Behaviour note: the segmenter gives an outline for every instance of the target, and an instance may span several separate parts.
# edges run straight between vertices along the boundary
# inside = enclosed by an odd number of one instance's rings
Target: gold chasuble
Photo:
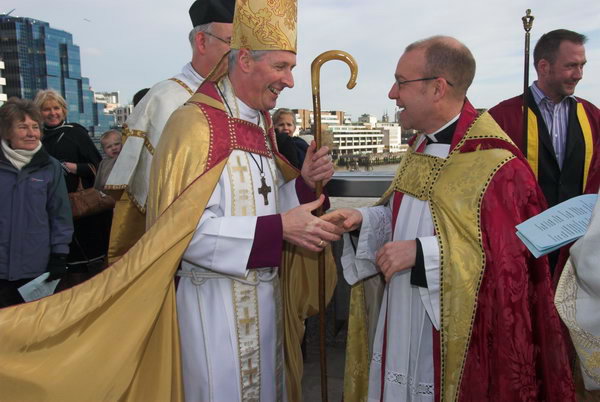
[[[188,104],[178,110],[194,108],[193,118],[183,121],[173,117],[167,124],[168,131],[178,135],[166,136],[157,149],[151,175],[152,188],[148,202],[147,216],[149,229],[138,242],[115,263],[98,275],[75,287],[36,301],[0,310],[0,401],[91,401],[110,400],[133,401],[183,401],[179,338],[173,277],[226,163],[235,141],[226,139],[225,151],[216,157],[211,139],[212,128],[205,115],[196,104]],[[299,251],[286,243],[283,272],[281,276],[285,326],[286,380],[291,401],[300,401],[302,362],[300,346],[304,330],[303,320],[318,311],[316,254]],[[298,172],[275,152],[278,167],[288,180],[296,176]],[[328,264],[327,297],[331,297],[336,281],[335,264]],[[190,100],[223,109],[222,103],[203,94],[197,94]],[[273,123],[267,118],[270,132]]]
[[[512,143],[488,114],[484,113],[475,120],[460,141],[445,159],[416,152],[411,148],[400,163],[394,181],[377,204],[386,204],[394,192],[400,192],[429,202],[440,249],[440,291],[441,329],[440,333],[441,375],[440,395],[442,401],[453,401],[457,400],[475,313],[479,288],[486,263],[481,230],[481,203],[490,181],[500,168],[515,157],[509,150],[479,146],[471,152],[461,153],[461,147],[469,141],[498,141]],[[370,353],[367,338],[368,329],[363,282],[359,282],[353,287],[351,295],[346,371],[344,397],[345,401],[365,401],[367,397]]]

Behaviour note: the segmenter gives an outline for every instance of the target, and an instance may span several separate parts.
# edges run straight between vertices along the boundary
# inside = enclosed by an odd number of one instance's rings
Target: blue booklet
[[[29,282],[23,285],[17,289],[24,301],[28,302],[42,298],[53,294],[57,286],[60,279],[48,282],[46,280],[50,274],[46,272]]]
[[[576,240],[585,234],[590,222],[592,213],[598,197],[598,194],[587,194],[571,198],[539,214],[516,226],[518,236],[536,258],[538,258]]]

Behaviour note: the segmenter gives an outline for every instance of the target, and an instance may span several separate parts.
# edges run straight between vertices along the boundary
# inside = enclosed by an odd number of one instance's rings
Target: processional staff
[[[311,65],[312,93],[313,102],[314,134],[315,141],[318,149],[322,146],[321,123],[320,94],[320,69],[323,64],[331,60],[339,60],[345,62],[350,68],[351,76],[347,84],[347,89],[352,89],[356,84],[358,69],[356,61],[351,55],[344,51],[336,50],[330,50],[321,54],[314,59]],[[320,252],[318,257],[319,281],[319,318],[320,340],[321,391],[322,401],[327,402],[327,369],[325,345],[325,330],[326,326],[325,315],[325,256],[324,252]],[[323,185],[321,180],[316,183],[316,194],[319,198],[323,190]],[[317,216],[321,216],[323,212],[322,206],[317,209]]]
[[[526,15],[522,17],[523,27],[525,31],[524,66],[523,107],[522,128],[523,138],[525,142],[527,142],[528,126],[528,118],[529,108],[528,102],[529,74],[530,45],[530,32],[533,23],[534,17],[531,13],[530,9],[526,9]]]

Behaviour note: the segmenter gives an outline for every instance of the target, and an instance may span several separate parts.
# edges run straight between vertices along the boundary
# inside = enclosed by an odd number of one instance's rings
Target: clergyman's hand
[[[317,181],[322,180],[324,186],[329,182],[334,172],[334,168],[331,157],[328,153],[330,149],[326,146],[321,147],[317,152],[316,149],[316,144],[313,140],[307,150],[306,156],[301,171],[301,175],[307,185],[308,185],[314,190]]]
[[[409,240],[407,241],[397,241],[389,242],[379,249],[376,255],[376,263],[385,278],[386,282],[389,282],[393,275],[398,272],[411,268],[415,265],[417,248],[416,240]]]
[[[343,230],[335,225],[325,221],[311,214],[311,212],[323,204],[325,196],[321,195],[319,199],[296,207],[286,212],[282,213],[283,239],[289,242],[312,251],[318,252],[325,248],[329,243],[340,239]]]
[[[355,230],[361,226],[363,217],[361,213],[357,209],[351,208],[342,208],[333,211],[322,216],[321,219],[322,219],[335,225],[347,232]]]

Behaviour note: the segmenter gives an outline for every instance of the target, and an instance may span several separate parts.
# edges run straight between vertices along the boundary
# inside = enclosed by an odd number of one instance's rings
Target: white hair
[[[212,23],[206,23],[208,24],[204,24],[196,26],[190,31],[189,36],[189,41],[192,48],[193,51],[195,47],[195,39],[197,34],[201,32],[209,32]]]
[[[233,71],[239,52],[239,49],[231,49],[228,56],[228,66],[229,72]],[[256,61],[260,60],[269,50],[249,50],[249,53],[252,59]]]

